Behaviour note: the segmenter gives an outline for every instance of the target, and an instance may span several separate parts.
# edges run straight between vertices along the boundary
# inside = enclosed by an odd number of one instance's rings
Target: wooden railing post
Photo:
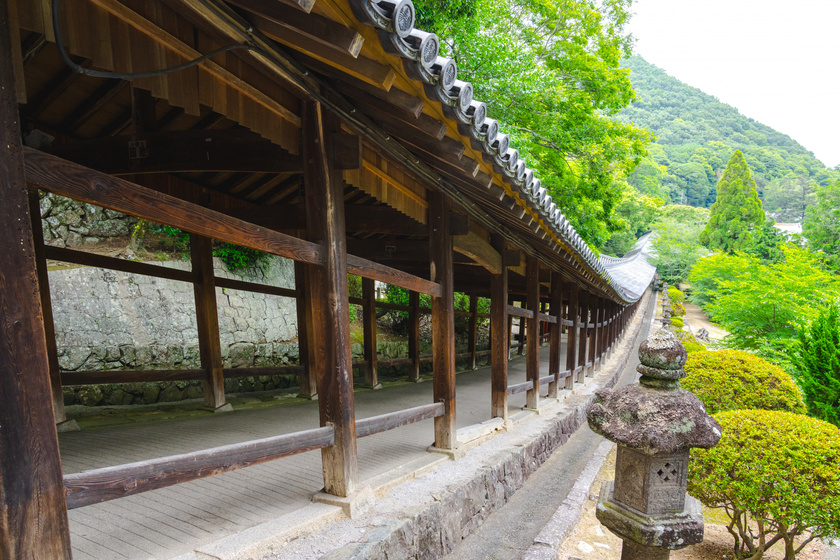
[[[408,349],[409,357],[411,360],[409,375],[409,380],[415,382],[420,382],[420,332],[419,293],[414,291],[409,291],[409,306]]]
[[[212,241],[208,238],[190,233],[189,237],[196,315],[196,320],[201,366],[205,371],[203,382],[204,404],[216,411],[232,411],[231,407],[226,403],[217,306],[215,279],[212,250]]]
[[[526,407],[532,409],[538,409],[540,384],[539,378],[540,324],[540,305],[539,262],[536,257],[528,256],[526,268],[527,284],[526,307],[533,312],[533,316],[526,320],[527,330],[527,350],[526,379],[533,382],[533,388],[526,393]]]
[[[554,376],[554,380],[549,384],[548,395],[551,398],[558,398],[559,375],[561,367],[561,339],[563,311],[561,277],[559,272],[552,271],[551,276],[551,283],[549,313],[557,319],[556,323],[550,325],[549,360],[549,374]]]
[[[21,146],[21,135],[13,65],[11,28],[8,1],[0,0],[0,148],[0,287],[0,422],[0,558],[30,558],[71,559],[71,550],[68,519],[56,428],[47,344],[40,299],[29,205]]]
[[[298,294],[296,298],[296,308],[298,332],[298,344],[299,362],[303,367],[303,371],[300,376],[300,397],[315,400],[317,396],[315,369],[314,365],[317,359],[312,346],[309,342],[312,338],[311,303],[311,291],[309,283],[308,269],[309,265],[295,260],[294,265],[296,290]]]
[[[572,322],[572,325],[567,327],[567,349],[566,347],[567,361],[566,368],[569,372],[569,376],[566,380],[566,389],[572,389],[575,381],[575,372],[578,354],[577,350],[578,318],[579,311],[578,306],[579,287],[572,282],[563,282],[564,287],[569,286],[566,290],[568,297],[567,319]]]
[[[322,456],[325,492],[345,498],[356,490],[358,474],[348,296],[346,243],[344,217],[343,182],[340,173],[334,169],[330,135],[338,131],[338,124],[333,116],[325,113],[319,103],[309,100],[304,102],[302,123],[303,151],[307,228],[309,239],[320,243],[324,252],[324,266],[310,266],[311,306],[312,338],[308,340],[317,359],[309,366],[315,368],[321,426],[332,424],[335,430],[335,441],[333,445],[322,449]]]
[[[507,419],[507,404],[508,364],[510,349],[509,337],[510,333],[510,322],[507,314],[508,294],[508,274],[507,267],[503,265],[500,274],[491,275],[491,308],[490,312],[491,356],[491,417]],[[504,254],[505,244],[503,237],[493,235],[492,240],[493,246],[500,254]]]
[[[367,362],[367,367],[365,371],[365,385],[373,389],[381,389],[382,387],[378,380],[378,363],[377,346],[376,313],[375,284],[374,279],[362,278],[362,282],[363,298],[365,302],[363,309],[364,358]]]
[[[440,283],[442,295],[438,297],[432,297],[432,337],[434,373],[434,401],[443,403],[445,407],[444,415],[435,418],[435,448],[452,450],[457,447],[455,420],[456,411],[455,392],[454,303],[453,244],[449,226],[450,202],[441,192],[429,192],[429,229],[432,281]]]
[[[468,346],[470,354],[470,369],[475,370],[477,366],[477,339],[478,311],[477,302],[478,296],[473,292],[470,296],[470,317],[468,337]]]
[[[584,290],[580,290],[578,298],[578,304],[579,320],[582,325],[579,332],[578,361],[578,367],[580,369],[576,382],[583,383],[586,375],[587,339],[588,335],[588,329],[587,325],[589,318],[588,293]]]

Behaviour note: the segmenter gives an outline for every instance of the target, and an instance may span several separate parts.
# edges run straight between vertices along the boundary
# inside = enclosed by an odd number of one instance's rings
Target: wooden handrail
[[[512,395],[528,391],[532,389],[534,384],[532,380],[530,380],[525,382],[513,385],[507,386],[507,391],[508,395]]]
[[[226,472],[311,450],[327,447],[334,444],[334,427],[327,426],[309,430],[212,448],[200,451],[91,470],[63,476],[68,510],[132,495]]]
[[[442,416],[445,408],[443,403],[432,403],[411,408],[391,413],[388,413],[367,418],[356,421],[356,437],[360,438],[390,430],[420,421]]]

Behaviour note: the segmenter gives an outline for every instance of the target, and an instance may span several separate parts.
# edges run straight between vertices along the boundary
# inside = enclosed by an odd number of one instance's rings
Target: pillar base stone
[[[345,497],[336,496],[325,492],[319,492],[312,496],[312,502],[341,507],[347,517],[354,519],[364,515],[375,502],[375,496],[370,486],[365,486],[358,489],[349,496]]]
[[[216,408],[208,408],[214,413],[224,413],[233,412],[234,410],[231,404],[230,403],[226,403]]]
[[[67,432],[80,431],[80,427],[74,418],[70,420],[65,420],[56,424],[56,428],[59,433]]]

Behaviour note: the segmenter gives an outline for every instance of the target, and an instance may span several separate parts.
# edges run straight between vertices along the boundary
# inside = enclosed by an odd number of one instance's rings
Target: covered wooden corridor
[[[582,382],[610,356],[654,274],[640,262],[634,275],[621,274],[615,262],[606,267],[582,241],[480,101],[473,100],[471,84],[458,80],[454,61],[439,56],[438,38],[415,28],[411,0],[231,0],[0,0],[0,282],[0,558],[71,558],[73,548],[67,512],[319,449],[320,483],[329,495],[354,500],[361,480],[360,439],[433,418],[427,444],[454,458],[459,454],[454,338],[454,291],[491,298],[491,367],[485,384],[490,418],[506,421],[515,398],[531,409]],[[299,372],[301,390],[317,397],[317,417],[297,431],[276,430],[259,439],[207,439],[201,448],[164,456],[119,452],[104,466],[78,458],[79,473],[62,462],[57,435],[67,421],[62,398],[63,385],[201,379],[206,406],[226,412],[225,377],[268,372],[224,369],[218,329],[217,288],[255,291],[296,298],[303,365]],[[201,362],[200,369],[62,372],[58,362],[46,261],[50,259],[192,283]],[[347,273],[365,278],[367,384],[377,385],[372,287],[377,280],[409,290],[414,324],[419,314],[419,293],[431,296],[433,382],[421,403],[361,420],[353,390]],[[191,268],[186,272],[44,244],[38,202],[44,191],[177,228],[190,234]],[[293,291],[215,278],[211,248],[214,239],[295,260],[297,283]],[[510,320],[522,317],[527,330],[524,378],[515,380],[508,370]],[[537,347],[547,324],[549,342],[542,360]],[[415,346],[410,359],[415,378],[421,358]],[[213,421],[240,423],[237,411]],[[270,466],[283,470],[287,458]]]

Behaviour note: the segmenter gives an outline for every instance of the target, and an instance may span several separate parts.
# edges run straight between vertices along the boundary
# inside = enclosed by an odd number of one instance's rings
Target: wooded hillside
[[[707,207],[715,201],[715,186],[732,153],[738,148],[742,151],[754,175],[765,209],[775,215],[777,221],[801,221],[805,207],[813,202],[814,189],[819,185],[825,185],[840,177],[840,169],[829,170],[804,147],[792,138],[741,114],[737,109],[674,78],[637,55],[623,61],[623,66],[631,70],[630,78],[637,95],[637,100],[618,114],[620,120],[649,130],[654,137],[648,155],[630,177],[629,182],[643,193],[676,203]]]

